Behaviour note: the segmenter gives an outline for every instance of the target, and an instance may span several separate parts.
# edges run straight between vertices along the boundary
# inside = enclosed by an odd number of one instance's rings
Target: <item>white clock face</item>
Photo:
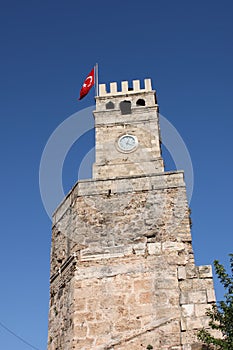
[[[118,141],[118,146],[120,149],[121,150],[125,152],[130,152],[136,149],[137,145],[138,145],[138,141],[136,137],[136,136],[131,135],[128,134],[121,136]]]

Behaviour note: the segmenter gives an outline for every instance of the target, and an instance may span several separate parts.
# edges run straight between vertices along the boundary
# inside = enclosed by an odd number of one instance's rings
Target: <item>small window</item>
[[[122,114],[131,114],[131,102],[129,101],[125,101],[127,100],[123,101],[120,104],[121,115]]]
[[[145,106],[145,100],[143,99],[138,99],[136,103],[137,106]]]
[[[112,103],[111,101],[106,104],[106,109],[114,109],[114,106],[115,108],[113,101]]]

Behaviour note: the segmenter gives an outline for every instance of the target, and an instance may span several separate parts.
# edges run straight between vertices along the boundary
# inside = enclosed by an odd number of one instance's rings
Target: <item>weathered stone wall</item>
[[[54,214],[51,260],[51,283],[52,305],[50,309],[49,350],[114,349],[118,350],[145,349],[150,344],[156,349],[192,349],[192,344],[196,344],[196,330],[208,324],[204,309],[214,301],[214,293],[210,267],[195,267],[191,241],[189,212],[182,172],[166,173],[117,179],[80,181],[74,188]],[[62,289],[55,286],[63,285],[62,300],[59,296]]]
[[[110,257],[116,257],[131,254],[133,250],[145,250],[148,243],[164,244],[165,249],[169,249],[169,241],[177,242],[180,252],[177,258],[182,260],[185,265],[189,260],[193,261],[189,220],[189,209],[187,205],[186,195],[182,172],[147,176],[138,176],[113,180],[85,181],[79,183],[56,212],[54,216],[54,228],[52,250],[51,273],[55,273],[57,268],[75,251],[79,250],[82,258],[101,258],[105,253]],[[181,243],[182,239],[185,239],[185,243]],[[171,245],[171,251],[175,246]]]
[[[126,258],[111,259],[88,264],[80,265],[75,277],[76,283],[76,294],[77,302],[82,300],[83,309],[78,309],[75,316],[77,349],[81,349],[81,345],[87,346],[85,342],[88,338],[89,348],[96,349],[130,349],[133,343],[135,349],[145,348],[151,343],[155,347],[172,345],[180,343],[180,324],[179,291],[178,286],[176,266],[169,263],[164,259],[148,254],[147,257],[136,254]],[[81,330],[78,326],[84,321],[85,327],[85,334],[81,334]],[[89,279],[83,277],[88,273]]]
[[[72,340],[74,337],[74,314],[76,306],[74,302],[74,280],[75,262],[73,257],[67,260],[69,263],[57,270],[57,273],[51,276],[50,285],[50,297],[49,320],[48,348],[48,349],[53,350],[67,350],[72,349]]]

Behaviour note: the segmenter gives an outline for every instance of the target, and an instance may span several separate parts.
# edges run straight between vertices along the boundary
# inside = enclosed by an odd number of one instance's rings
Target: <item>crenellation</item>
[[[105,96],[107,93],[106,88],[106,84],[99,84],[99,96]]]
[[[129,89],[128,85],[128,81],[122,81],[121,84],[121,91],[123,94],[128,93]],[[112,93],[112,91],[109,92]]]
[[[147,91],[151,91],[152,89],[151,79],[144,79],[145,89]]]
[[[115,82],[111,82],[110,85],[110,93],[112,94],[116,94],[117,92],[117,83]]]
[[[134,94],[140,92],[140,93],[144,92],[148,92],[152,91],[152,88],[151,79],[144,79],[144,87],[142,90],[140,87],[140,80],[134,80],[132,81],[133,85],[133,89],[129,89],[129,85],[128,81],[122,81],[121,84],[121,89],[119,92],[117,89],[117,83],[115,82],[111,82],[110,85],[110,89],[108,93],[107,90],[106,84],[99,84],[99,96],[95,96],[98,98],[99,97],[117,95]]]
[[[141,90],[140,87],[140,80],[133,80],[133,91],[135,92],[139,92]]]

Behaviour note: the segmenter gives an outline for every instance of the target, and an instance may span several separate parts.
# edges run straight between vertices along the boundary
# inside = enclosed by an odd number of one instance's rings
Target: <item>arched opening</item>
[[[114,106],[115,108],[113,101],[112,103],[111,101],[106,104],[106,109],[114,109]]]
[[[122,114],[131,114],[131,102],[129,101],[125,101],[127,100],[123,101],[120,104],[121,115]]]
[[[136,103],[137,106],[145,106],[145,100],[143,99],[138,99]]]

